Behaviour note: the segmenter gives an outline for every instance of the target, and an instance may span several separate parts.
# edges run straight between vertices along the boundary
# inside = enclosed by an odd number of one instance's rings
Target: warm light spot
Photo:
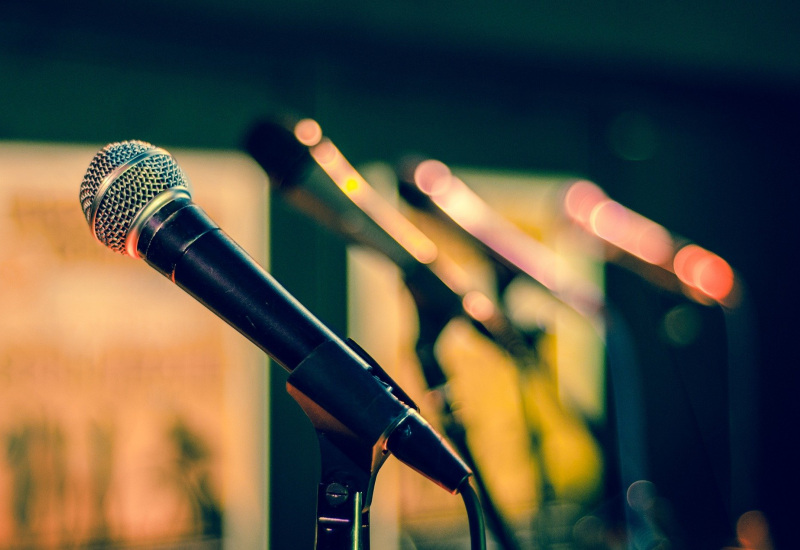
[[[416,232],[411,232],[405,240],[407,250],[420,262],[424,264],[429,264],[436,260],[439,254],[437,246],[428,238]]]
[[[763,513],[759,511],[747,511],[737,520],[736,529],[737,537],[744,548],[756,550],[770,550],[772,546],[768,523]]]
[[[727,262],[718,256],[711,254],[698,264],[697,285],[704,293],[717,300],[720,301],[727,297],[732,291],[734,283],[734,277],[733,270]]]
[[[595,207],[601,202],[608,199],[605,193],[595,184],[586,180],[579,180],[570,185],[565,194],[564,199],[564,207],[567,214],[574,220],[584,225],[588,225],[590,216]]]
[[[597,236],[635,256],[649,263],[660,265],[666,263],[670,259],[673,249],[672,240],[667,230],[658,224],[628,209],[615,201],[609,199],[605,199],[595,204],[588,218],[588,227]]]
[[[307,146],[313,146],[319,143],[322,138],[322,131],[320,126],[314,119],[303,119],[296,124],[294,130],[295,137],[303,144]]]
[[[435,189],[435,193],[430,195],[432,202],[449,218],[473,237],[494,255],[509,263],[554,293],[557,298],[581,313],[594,316],[600,307],[601,292],[590,283],[575,274],[560,257],[492,209],[484,200],[459,178],[453,175],[448,168],[437,161],[432,161],[422,173],[429,188]],[[439,183],[446,180],[446,184]]]
[[[447,191],[451,184],[452,174],[449,168],[443,163],[433,159],[421,162],[416,168],[414,172],[414,180],[419,189],[428,195],[435,196]]]
[[[617,202],[607,199],[597,204],[592,210],[589,217],[589,224],[592,231],[598,236],[614,244],[621,244],[629,233],[629,218],[628,211]]]
[[[673,262],[675,272],[679,279],[687,285],[697,289],[717,301],[722,301],[732,293],[734,282],[734,273],[729,264],[723,259],[697,245],[690,244],[683,247],[676,255]]]
[[[360,209],[384,231],[419,261],[428,264],[438,257],[438,249],[434,243],[405,218],[376,191],[356,170],[329,139],[323,138],[318,145],[310,148],[311,155],[342,192]]]
[[[352,177],[347,177],[343,183],[342,188],[345,193],[350,194],[357,193],[361,186],[360,182],[356,178]]]
[[[579,180],[569,186],[564,195],[564,208],[568,216],[588,231],[612,245],[646,262],[674,272],[678,279],[691,290],[692,298],[702,302],[708,298],[730,307],[736,300],[734,271],[724,259],[694,244],[686,245],[675,254],[676,245],[671,234],[662,226],[612,200],[596,185],[586,180]]]
[[[491,318],[495,313],[495,307],[491,300],[485,295],[477,291],[469,291],[464,297],[462,301],[465,310],[469,316],[478,321],[485,321]]]
[[[672,240],[667,230],[660,225],[647,221],[640,224],[637,237],[637,243],[635,254],[642,259],[650,263],[658,265],[665,263],[669,260],[673,250]]]
[[[434,202],[446,213],[469,232],[473,234],[477,227],[483,226],[491,220],[492,213],[481,200],[472,193],[461,180],[454,177],[450,179],[452,185],[447,195],[443,195],[438,198],[434,196]]]
[[[693,244],[689,244],[680,249],[676,254],[673,260],[673,267],[676,274],[681,281],[691,286],[696,286],[694,283],[694,274],[698,261],[702,259],[705,251],[700,247]]]

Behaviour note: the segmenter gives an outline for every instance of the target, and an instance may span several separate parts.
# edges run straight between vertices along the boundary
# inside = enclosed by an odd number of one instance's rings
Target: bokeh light
[[[323,136],[321,128],[319,124],[315,120],[306,118],[300,121],[295,125],[294,134],[298,141],[307,146],[313,146],[319,143]]]
[[[679,250],[674,258],[673,264],[676,275],[682,282],[690,287],[698,290],[715,301],[724,302],[732,293],[734,286],[734,273],[731,267],[725,260],[709,251],[695,244],[688,244]]]

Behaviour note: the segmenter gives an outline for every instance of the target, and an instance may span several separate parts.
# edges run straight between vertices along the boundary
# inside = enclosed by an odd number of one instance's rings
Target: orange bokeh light
[[[294,131],[295,136],[299,142],[307,146],[313,146],[319,143],[323,136],[320,125],[314,119],[304,119],[295,124]]]
[[[679,280],[693,291],[694,299],[703,296],[728,306],[734,302],[735,276],[733,269],[724,259],[694,244],[687,245],[676,252],[675,239],[664,227],[612,200],[595,184],[586,180],[579,180],[568,186],[563,199],[563,206],[568,217],[589,232],[612,245],[644,261],[675,273]]]
[[[315,160],[347,197],[417,260],[427,265],[438,258],[438,247],[411,223],[394,209],[359,173],[347,160],[329,139],[323,137],[317,145],[310,148],[310,153]]]
[[[599,237],[609,242],[616,244],[620,244],[624,242],[631,229],[630,218],[626,209],[614,201],[607,199],[595,205],[591,212],[588,220],[590,229]]]
[[[709,297],[719,302],[724,301],[732,292],[734,285],[734,273],[729,264],[722,258],[695,244],[690,244],[683,247],[675,256],[673,264],[676,275],[685,284],[700,291]]]
[[[654,223],[644,225],[640,229],[636,245],[637,255],[646,261],[650,263],[659,265],[665,263],[669,260],[673,250],[673,242],[671,237],[665,228]]]
[[[594,205],[588,219],[588,228],[597,236],[635,256],[651,264],[660,265],[669,261],[673,250],[672,240],[666,229],[644,217],[609,199],[605,199]]]
[[[311,149],[311,154],[320,165],[327,165],[329,166],[337,160],[339,156],[339,151],[331,141],[327,140],[322,140],[318,144]]]
[[[754,510],[743,513],[738,520],[736,526],[737,537],[744,548],[755,550],[771,550],[773,547],[768,523],[766,518],[762,512]]]
[[[414,172],[414,182],[420,190],[428,195],[441,212],[478,241],[492,253],[529,276],[547,289],[551,290],[556,297],[580,313],[593,318],[602,308],[602,293],[594,284],[573,272],[560,257],[521,229],[498,214],[476,193],[440,161],[429,159],[418,164]]]

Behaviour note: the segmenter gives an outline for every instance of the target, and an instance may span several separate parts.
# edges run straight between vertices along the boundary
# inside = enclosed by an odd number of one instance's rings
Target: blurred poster
[[[265,360],[262,353],[232,329],[142,261],[118,255],[94,241],[80,207],[77,193],[85,171],[99,147],[5,143],[0,144],[0,548],[124,547],[129,548],[265,548],[266,537]],[[230,234],[263,264],[266,254],[266,180],[259,170],[240,154],[196,151],[171,151],[192,181],[194,199]]]

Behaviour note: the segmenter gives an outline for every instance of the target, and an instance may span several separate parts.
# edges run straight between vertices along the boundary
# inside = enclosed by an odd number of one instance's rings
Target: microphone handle
[[[318,346],[337,337],[317,319],[234,241],[198,206],[187,199],[179,198],[168,203],[150,217],[141,231],[137,247],[140,256],[159,272],[163,274],[250,340],[290,372]]]

